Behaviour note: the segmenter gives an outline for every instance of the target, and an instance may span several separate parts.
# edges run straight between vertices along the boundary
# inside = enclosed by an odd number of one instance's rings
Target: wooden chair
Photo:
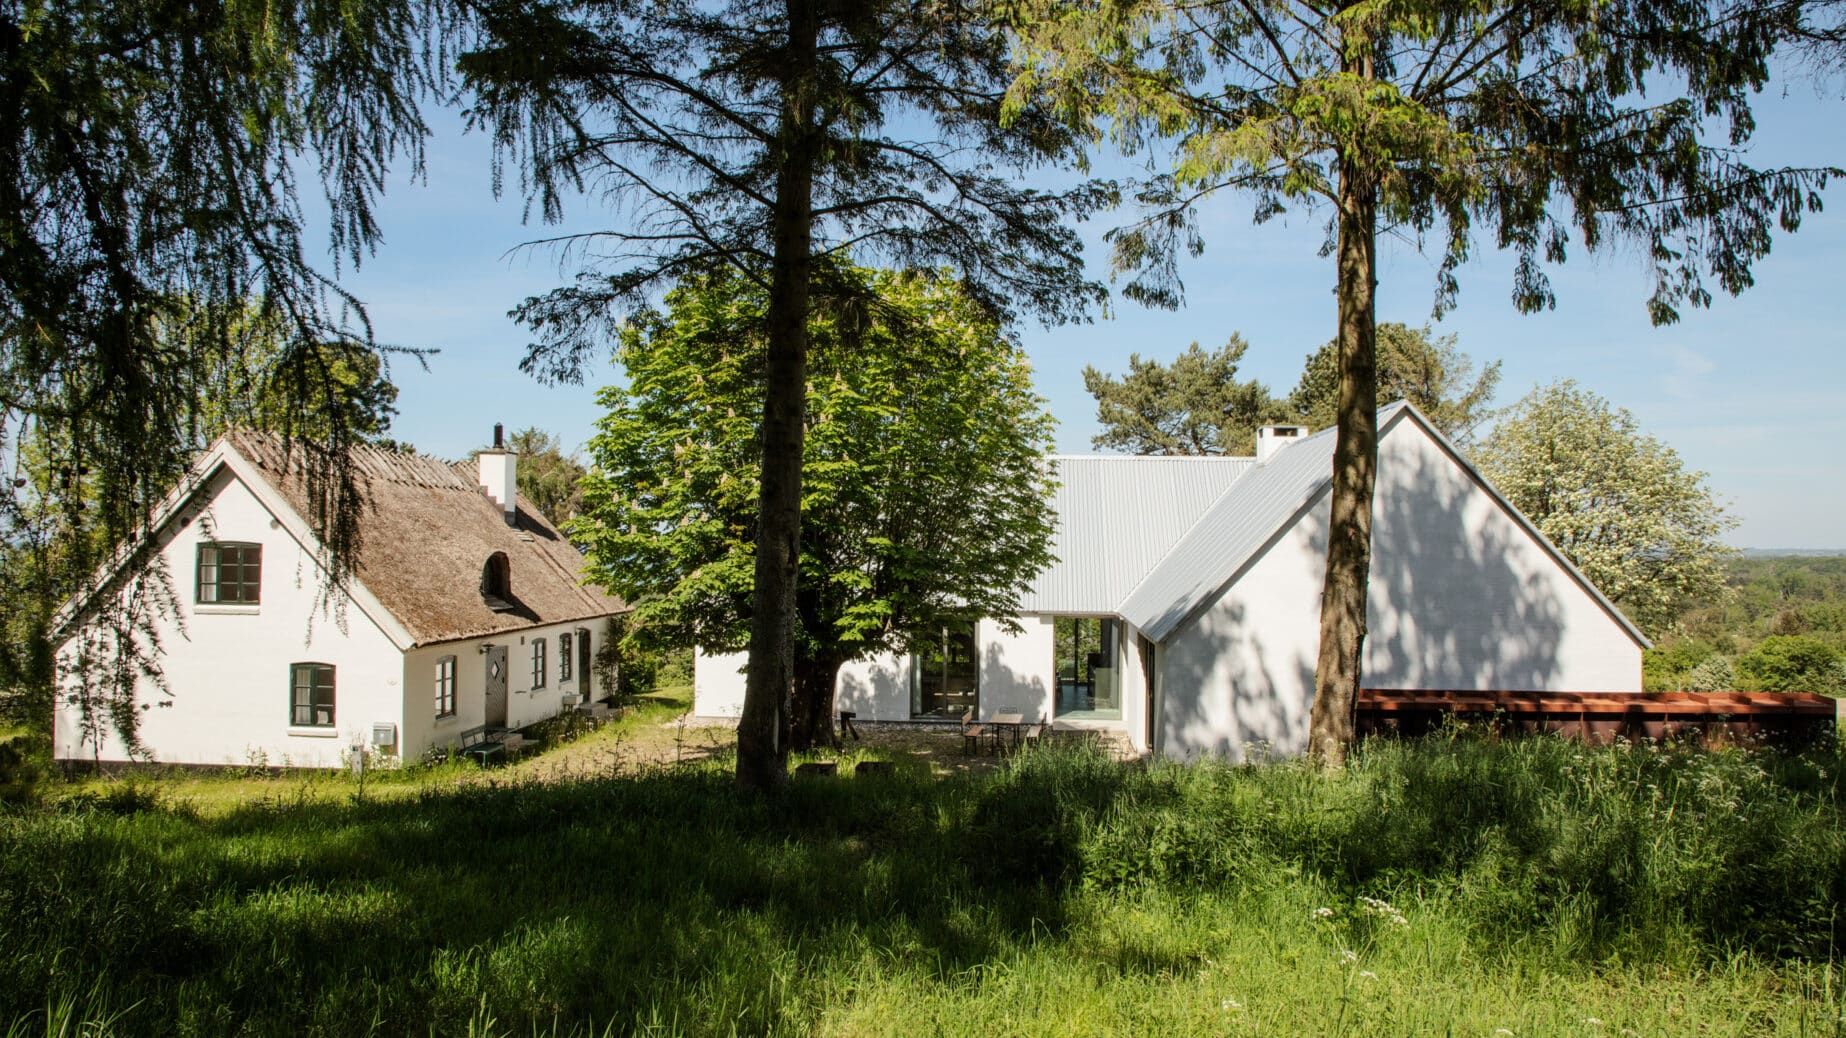
[[[964,755],[972,755],[978,752],[981,743],[988,733],[988,727],[975,722],[975,711],[971,708],[963,713],[961,719],[961,733]]]

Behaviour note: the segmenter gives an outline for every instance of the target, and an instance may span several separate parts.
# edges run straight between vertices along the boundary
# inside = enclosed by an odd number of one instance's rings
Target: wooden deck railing
[[[1623,738],[1791,741],[1807,741],[1832,735],[1846,718],[1845,701],[1807,693],[1612,693],[1363,689],[1357,707],[1359,733],[1421,734],[1435,728],[1447,717],[1486,722],[1497,732],[1520,733],[1555,732],[1601,743]]]

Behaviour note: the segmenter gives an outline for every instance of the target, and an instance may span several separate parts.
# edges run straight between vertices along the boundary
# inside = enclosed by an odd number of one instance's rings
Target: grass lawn
[[[1368,746],[1341,776],[1321,777],[1300,766],[1124,766],[1083,748],[1025,754],[1001,768],[947,772],[913,743],[858,753],[899,759],[892,775],[803,779],[772,801],[734,794],[722,734],[666,723],[678,706],[669,701],[525,762],[484,774],[447,764],[371,780],[362,795],[348,777],[180,777],[55,789],[47,806],[0,814],[0,1023],[11,1034],[74,1033],[79,1021],[131,1034],[869,1034],[1846,1035],[1842,987],[1846,850],[1838,748],[1791,754],[1634,748],[1586,749],[1548,739],[1492,744],[1465,737]]]

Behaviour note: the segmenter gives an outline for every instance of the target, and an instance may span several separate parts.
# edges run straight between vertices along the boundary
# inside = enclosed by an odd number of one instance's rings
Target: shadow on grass
[[[775,799],[739,796],[724,771],[708,767],[566,783],[466,785],[388,801],[269,800],[214,819],[134,797],[77,811],[0,815],[0,1020],[16,1020],[74,992],[105,991],[125,1029],[141,1033],[480,1033],[488,1016],[510,1032],[593,1029],[759,1034],[810,1030],[818,1013],[897,972],[947,987],[998,974],[1048,946],[1079,977],[1189,973],[1193,951],[1127,928],[1102,940],[1082,927],[1118,893],[1155,890],[1177,907],[1237,891],[1284,891],[1291,904],[1329,905],[1363,922],[1362,896],[1385,898],[1457,925],[1482,952],[1516,947],[1523,969],[1591,969],[1615,959],[1701,968],[1737,953],[1818,963],[1836,960],[1846,928],[1846,847],[1839,749],[1795,755],[1576,746],[1547,738],[1497,745],[1466,738],[1366,745],[1343,774],[1323,777],[1304,765],[1120,767],[1097,753],[1031,753],[995,772],[929,779],[926,762],[903,762],[895,775],[800,780]]]
[[[816,1004],[801,988],[889,955],[942,977],[1000,961],[1021,944],[1061,931],[1067,887],[1079,876],[1077,834],[1050,781],[925,781],[907,775],[797,782],[772,800],[739,795],[718,770],[674,769],[625,778],[565,784],[488,784],[381,802],[268,801],[213,819],[152,807],[113,813],[92,810],[0,831],[0,919],[10,951],[0,951],[0,1019],[17,1019],[41,1006],[47,989],[104,977],[133,1029],[275,1032],[395,1030],[406,1019],[441,1033],[465,1030],[484,1008],[512,1031],[604,1021],[624,1030],[645,1019],[676,1021],[672,1029],[763,1033],[799,1023],[791,1009]],[[1110,791],[1094,784],[1081,794],[1104,808]]]

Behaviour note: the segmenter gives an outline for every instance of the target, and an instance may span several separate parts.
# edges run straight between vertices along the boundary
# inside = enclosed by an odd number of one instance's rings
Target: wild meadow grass
[[[1320,776],[1301,764],[1124,766],[1086,749],[1026,753],[999,771],[939,778],[912,764],[886,776],[803,779],[769,801],[736,795],[721,762],[585,781],[427,784],[390,798],[256,796],[233,808],[195,806],[159,793],[78,798],[0,816],[0,1023],[9,1033],[244,1034],[862,1034],[1841,1035],[1846,837],[1839,780],[1846,753],[1580,747],[1548,738],[1497,744],[1463,736],[1366,746],[1342,775]]]

